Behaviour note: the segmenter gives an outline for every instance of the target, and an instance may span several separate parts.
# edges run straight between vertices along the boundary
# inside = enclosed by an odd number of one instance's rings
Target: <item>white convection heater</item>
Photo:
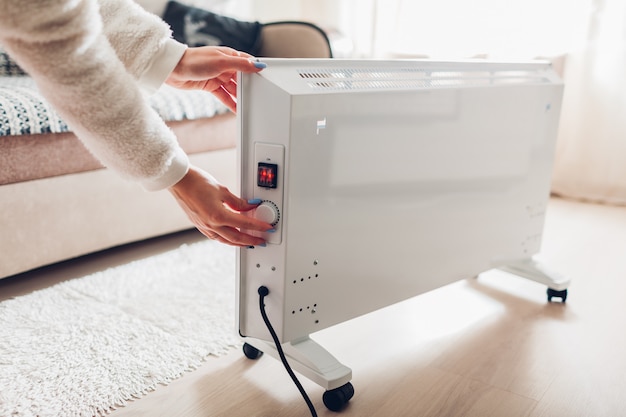
[[[351,370],[308,336],[320,330],[442,286],[498,267],[547,285],[549,299],[556,296],[565,301],[569,280],[543,268],[534,256],[539,252],[548,197],[563,86],[548,62],[513,63],[478,61],[285,59],[267,59],[268,67],[258,74],[240,74],[238,81],[238,165],[241,197],[264,201],[251,215],[274,224],[275,233],[262,233],[268,245],[237,250],[238,294],[238,331],[246,340],[246,348],[276,355],[276,350],[259,310],[259,287],[269,289],[264,305],[291,366],[324,388],[330,396],[351,386]]]

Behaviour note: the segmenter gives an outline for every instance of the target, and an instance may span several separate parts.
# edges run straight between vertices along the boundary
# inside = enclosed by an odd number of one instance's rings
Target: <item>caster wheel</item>
[[[354,393],[354,389],[352,384],[349,381],[348,383],[338,388],[332,390],[326,391],[323,395],[323,401],[325,405],[329,410],[334,411],[339,411],[343,409],[347,404],[349,400],[353,397]]]
[[[246,357],[253,360],[257,359],[264,354],[263,353],[263,352],[248,344],[249,343],[244,343],[243,348],[243,352]]]
[[[567,289],[563,290],[555,290],[551,288],[547,288],[547,298],[548,302],[552,302],[552,298],[555,297],[560,298],[563,303],[566,301],[568,291]]]

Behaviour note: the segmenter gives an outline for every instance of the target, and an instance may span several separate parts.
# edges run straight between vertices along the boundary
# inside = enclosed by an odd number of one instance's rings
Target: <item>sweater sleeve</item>
[[[171,38],[171,30],[165,22],[154,14],[150,13],[134,2],[123,0],[99,0],[100,10],[104,25],[103,32],[128,71],[140,82],[141,87],[151,94],[160,87],[181,58],[187,47]],[[133,42],[127,41],[133,38]]]
[[[93,154],[106,166],[126,177],[140,182],[149,191],[168,187],[179,181],[188,170],[189,162],[173,134],[155,111],[151,109],[139,88],[137,81],[154,64],[153,60],[169,41],[169,28],[156,22],[141,26],[142,18],[149,14],[138,14],[136,29],[144,36],[137,39],[130,30],[126,37],[119,37],[116,43],[130,45],[125,51],[142,51],[143,56],[124,63],[105,35],[97,0],[0,0],[0,42],[36,82],[41,92]]]

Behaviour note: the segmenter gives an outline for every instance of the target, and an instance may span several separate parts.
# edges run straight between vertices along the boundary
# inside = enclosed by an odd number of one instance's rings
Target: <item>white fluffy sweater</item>
[[[90,151],[106,166],[119,172],[123,176],[141,182],[146,189],[153,190],[166,188],[178,182],[188,170],[189,162],[173,134],[160,117],[148,105],[139,85],[154,90],[161,84],[180,59],[186,47],[170,39],[171,32],[168,26],[156,16],[145,11],[131,0],[0,0],[0,42],[17,62],[33,77],[41,91]]]

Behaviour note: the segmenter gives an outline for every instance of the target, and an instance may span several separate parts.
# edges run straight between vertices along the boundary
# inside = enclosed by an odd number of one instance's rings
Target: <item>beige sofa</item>
[[[102,167],[71,132],[60,133],[32,134],[0,136],[0,279],[39,267],[120,245],[191,228],[191,224],[168,192],[146,192],[138,185],[121,179],[114,173]],[[230,188],[236,191],[236,136],[235,115],[227,111],[207,93],[194,92],[207,95],[194,104],[196,109],[205,105],[202,100],[213,100],[214,112],[197,117],[184,117],[168,121],[193,163],[205,169]],[[261,32],[261,56],[274,57],[332,57],[330,42],[325,33],[315,25],[299,22],[279,22],[263,25]],[[159,98],[159,94],[188,94],[177,90],[158,92],[153,102],[176,101],[183,99]]]

